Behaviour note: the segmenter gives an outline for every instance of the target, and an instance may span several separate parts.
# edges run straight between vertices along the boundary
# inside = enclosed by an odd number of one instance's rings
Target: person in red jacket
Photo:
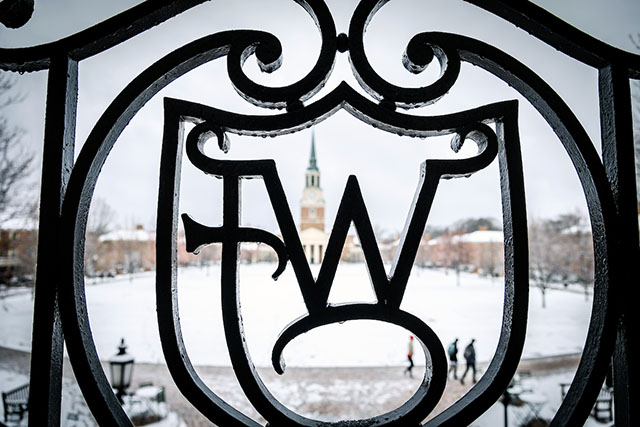
[[[409,362],[409,366],[405,369],[404,373],[406,374],[408,373],[410,377],[413,377],[412,372],[414,365],[412,357],[413,357],[413,343],[414,337],[410,336],[409,340],[408,349],[408,355],[407,355]]]

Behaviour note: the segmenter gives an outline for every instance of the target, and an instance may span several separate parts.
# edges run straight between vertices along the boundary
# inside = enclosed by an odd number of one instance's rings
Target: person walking
[[[452,371],[453,373],[453,379],[456,380],[458,379],[457,374],[457,364],[458,358],[457,360],[458,349],[457,345],[458,341],[458,338],[455,339],[448,348],[449,364],[449,370],[447,376],[447,378]]]
[[[463,354],[466,362],[466,367],[464,372],[460,380],[461,384],[464,384],[464,379],[467,373],[471,368],[472,374],[473,383],[477,383],[476,376],[476,354],[474,345],[475,339],[472,339],[470,343],[466,347]]]
[[[409,365],[404,372],[406,376],[407,372],[411,378],[413,378],[412,371],[414,365],[412,357],[413,357],[413,343],[414,337],[410,335],[408,346],[408,353],[407,357],[408,357]]]

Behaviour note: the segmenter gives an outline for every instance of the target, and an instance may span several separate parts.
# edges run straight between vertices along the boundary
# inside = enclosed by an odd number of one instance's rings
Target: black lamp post
[[[126,346],[123,337],[118,348],[118,353],[109,359],[111,378],[111,385],[117,392],[116,396],[122,405],[123,401],[123,397],[126,393],[126,389],[130,386],[133,372],[134,359],[131,354],[126,353]]]

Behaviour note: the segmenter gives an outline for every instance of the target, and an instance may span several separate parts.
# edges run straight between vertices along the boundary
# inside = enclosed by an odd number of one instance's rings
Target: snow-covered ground
[[[502,279],[491,279],[472,274],[462,273],[459,287],[454,272],[416,268],[412,273],[402,305],[403,309],[419,317],[434,330],[445,347],[457,336],[462,348],[471,338],[475,339],[479,361],[490,361],[495,350],[500,331],[504,285]],[[159,338],[155,306],[155,276],[151,272],[127,279],[111,279],[86,286],[86,292],[91,326],[100,358],[106,359],[114,354],[122,336],[138,362],[164,362]],[[373,321],[353,321],[319,328],[297,338],[285,348],[284,355],[288,366],[351,366],[400,365],[405,363],[409,332],[397,326]],[[240,274],[240,290],[245,331],[252,359],[257,366],[269,366],[271,350],[278,335],[287,324],[306,312],[301,295],[290,265],[277,282],[269,277],[276,267],[271,264],[241,265]],[[197,365],[230,365],[222,330],[220,304],[219,265],[205,268],[184,268],[179,270],[178,289],[180,316],[185,343],[192,362]],[[591,309],[591,300],[583,294],[558,290],[548,290],[546,308],[542,308],[540,291],[534,288],[530,293],[529,322],[524,358],[581,352],[584,343]],[[30,348],[33,297],[29,293],[7,297],[0,302],[0,346],[25,350]],[[375,300],[364,264],[340,264],[330,296],[330,302],[354,302]],[[419,353],[417,362],[424,359]]]
[[[546,419],[551,419],[561,404],[560,383],[568,383],[573,379],[570,372],[543,376],[537,376],[523,381],[522,387],[532,391],[521,396],[528,399],[533,406],[525,405],[520,407],[510,406],[508,412],[510,426],[519,425],[533,415],[536,410],[538,415]],[[318,385],[301,383],[295,388],[277,381],[269,385],[273,392],[296,409],[296,402],[302,400],[306,405],[310,405],[311,395],[315,394],[317,400],[328,394],[335,401],[343,398],[348,402],[354,401],[367,403],[367,399],[381,399],[385,402],[388,394],[399,393],[397,383],[381,380],[362,388],[367,391],[374,387],[376,394],[364,398],[358,387],[333,387],[329,390],[324,388],[314,389]],[[88,409],[85,405],[77,385],[66,378],[63,384],[62,417],[62,426],[67,427],[96,425]],[[484,414],[471,424],[476,427],[491,427],[504,425],[504,408],[501,403],[496,403]],[[7,389],[24,384],[29,380],[26,375],[0,369],[0,385]],[[238,390],[236,395],[231,394],[229,402],[239,409],[254,415],[255,411],[251,408]],[[166,419],[152,425],[156,427],[185,427],[184,422],[171,412]],[[585,423],[585,427],[596,427],[604,425],[590,417]],[[327,414],[305,413],[305,415],[316,418],[328,419]],[[218,384],[221,378],[210,379],[204,378]],[[0,406],[0,418],[4,414]],[[27,425],[26,418],[21,425]],[[222,388],[226,385],[223,380]],[[350,407],[354,405],[344,405]]]
[[[438,270],[414,269],[401,307],[420,318],[435,331],[445,347],[457,336],[462,347],[474,337],[479,360],[488,361],[492,358],[500,332],[504,285],[501,279],[462,273],[459,287],[454,273]],[[124,337],[137,362],[163,363],[155,309],[155,277],[152,272],[129,277],[120,277],[87,284],[86,292],[91,326],[100,358],[106,359],[115,353],[120,338]],[[409,332],[396,326],[372,321],[353,321],[320,328],[295,339],[283,352],[289,366],[311,367],[370,366],[396,366],[405,364]],[[276,267],[271,264],[241,265],[240,274],[240,292],[246,337],[253,361],[259,366],[269,366],[272,346],[281,330],[306,311],[290,265],[282,277],[275,282],[269,277]],[[206,268],[182,268],[178,276],[178,295],[183,335],[191,361],[197,365],[226,366],[230,364],[222,331],[220,304],[219,265]],[[559,289],[547,290],[546,308],[542,308],[540,290],[533,288],[530,293],[529,322],[524,358],[581,352],[584,343],[591,309],[591,299],[582,293]],[[8,296],[0,300],[0,346],[23,350],[30,349],[32,310],[33,301],[30,292]],[[360,264],[340,264],[329,302],[374,301],[366,267]],[[560,405],[559,382],[570,382],[572,373],[532,378],[529,385],[544,401],[539,414],[549,419]],[[92,420],[74,383],[65,385],[64,414],[75,414],[90,425]],[[472,425],[479,426],[503,425],[503,405],[497,404]],[[27,382],[25,374],[0,369],[0,383],[4,390]],[[527,416],[527,407],[509,409],[512,422]],[[274,394],[286,397],[288,388],[277,381],[269,384]],[[417,363],[424,363],[424,357],[418,352]]]

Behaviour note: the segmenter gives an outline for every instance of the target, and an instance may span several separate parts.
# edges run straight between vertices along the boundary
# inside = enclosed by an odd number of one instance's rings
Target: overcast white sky
[[[284,47],[284,66],[272,75],[261,75],[252,59],[247,62],[248,73],[261,83],[274,86],[288,85],[306,74],[316,61],[321,39],[309,16],[292,1],[213,1],[190,11],[106,53],[83,62],[80,67],[80,89],[76,151],[80,150],[91,128],[114,97],[137,74],[166,53],[198,37],[226,29],[245,28],[268,30],[280,38]],[[596,144],[600,145],[596,72],[560,54],[498,18],[462,1],[393,0],[383,7],[371,23],[364,42],[373,67],[386,79],[398,85],[419,86],[432,81],[439,71],[433,67],[418,77],[410,74],[402,67],[401,56],[410,37],[423,31],[446,31],[471,36],[494,44],[530,66],[563,96]],[[345,112],[341,112],[315,127],[318,158],[330,226],[348,175],[357,174],[374,223],[389,231],[401,230],[417,183],[419,164],[427,158],[454,157],[448,147],[448,139],[419,140],[388,134],[362,124]],[[148,103],[120,137],[99,179],[96,196],[105,199],[118,213],[119,224],[141,223],[151,228],[155,222],[160,146],[162,134],[162,97],[171,96],[243,113],[274,114],[246,104],[235,92],[226,77],[225,60],[217,60],[180,78]],[[547,217],[575,210],[586,211],[584,197],[571,163],[553,132],[524,99],[520,108],[520,126],[529,217]],[[39,0],[31,23],[18,30],[0,29],[1,47],[37,45],[79,31],[138,2],[121,0],[112,2]],[[633,0],[564,1],[538,0],[539,4],[588,33],[618,47],[634,51],[628,35],[640,33],[640,2]],[[267,140],[230,135],[232,147],[227,159],[275,158],[294,216],[297,220],[309,150],[310,130]],[[464,217],[501,216],[498,170],[495,164],[470,178],[442,182],[429,221],[433,225],[447,225]],[[520,97],[499,80],[467,64],[452,91],[435,105],[411,113],[424,115],[454,112],[496,101]],[[16,76],[26,100],[12,109],[11,120],[28,131],[23,141],[41,152],[46,72]],[[220,217],[220,182],[185,166],[182,185],[181,208],[203,222],[216,223]],[[244,185],[243,223],[276,230],[261,181],[253,180]],[[312,102],[344,80],[356,87],[345,53],[339,55],[334,73],[326,87]],[[345,32],[356,1],[327,1],[335,19],[338,32]]]

